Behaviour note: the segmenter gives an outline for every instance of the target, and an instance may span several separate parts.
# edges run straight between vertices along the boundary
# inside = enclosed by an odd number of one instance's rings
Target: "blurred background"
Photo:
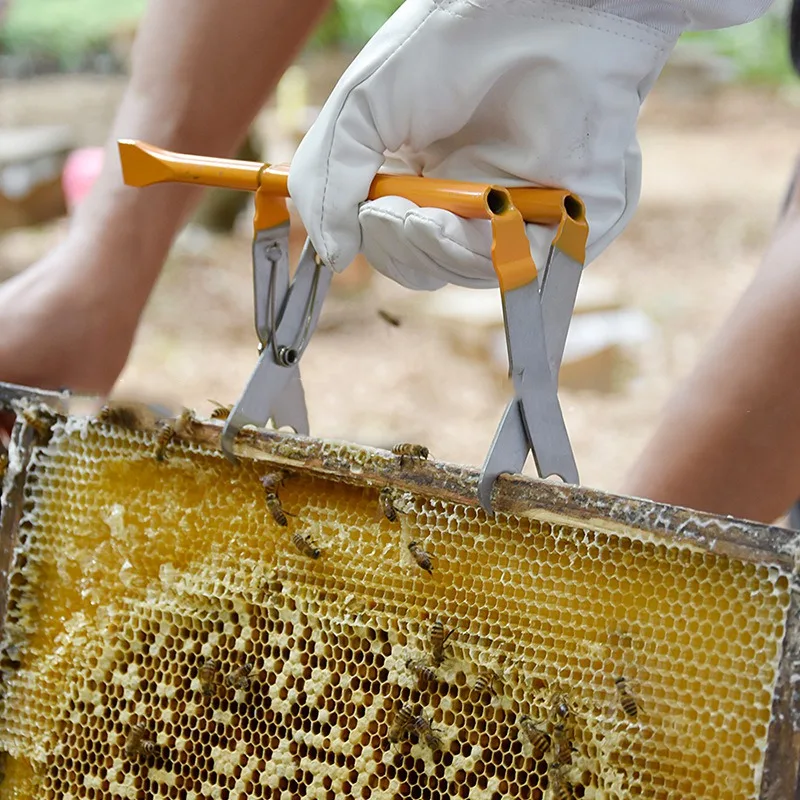
[[[613,491],[653,428],[662,405],[741,294],[759,262],[800,149],[800,85],[790,66],[786,28],[787,3],[778,2],[769,16],[742,28],[685,36],[643,110],[640,131],[644,160],[644,186],[640,210],[627,231],[586,273],[561,375],[561,396],[583,483]],[[302,366],[313,434],[382,446],[402,440],[424,442],[438,459],[480,464],[509,394],[498,292],[447,289],[431,294],[405,291],[358,262],[338,277]],[[64,235],[68,211],[89,185],[96,158],[125,85],[130,50],[145,0],[14,0],[0,31],[0,281],[26,268]],[[118,396],[210,411],[209,401],[234,402],[257,358],[253,328],[248,195],[210,192],[189,226],[179,236],[143,320],[130,361],[115,392]],[[339,0],[255,122],[239,157],[286,162],[348,61],[400,3],[395,0]],[[379,310],[394,316],[399,326],[387,323]]]

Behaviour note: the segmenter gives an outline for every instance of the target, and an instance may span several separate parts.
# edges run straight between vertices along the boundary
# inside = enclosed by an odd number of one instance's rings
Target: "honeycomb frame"
[[[501,476],[494,490],[494,506],[498,519],[511,530],[517,527],[530,534],[556,539],[560,530],[590,532],[593,542],[612,537],[618,542],[633,542],[660,558],[674,552],[689,553],[693,559],[706,559],[704,569],[714,571],[713,559],[744,565],[743,569],[779,575],[785,602],[775,611],[781,618],[775,630],[783,632],[776,646],[774,663],[767,686],[769,715],[760,761],[756,766],[757,784],[751,796],[766,799],[797,796],[798,762],[800,755],[800,710],[796,689],[798,682],[797,666],[800,662],[800,642],[797,574],[800,539],[797,533],[776,527],[710,515],[642,500],[614,496],[583,487],[566,486],[520,476]],[[368,492],[370,497],[383,487],[390,487],[397,492],[407,493],[417,503],[420,520],[426,519],[444,506],[454,510],[457,518],[454,530],[458,533],[487,522],[477,502],[478,473],[473,469],[430,461],[400,459],[389,452],[275,432],[245,430],[237,442],[237,452],[243,467],[261,474],[277,468],[287,470],[306,486],[322,486],[334,493],[344,493],[348,503]],[[8,635],[14,624],[14,603],[9,608],[9,598],[13,598],[13,578],[28,555],[24,545],[26,518],[35,502],[31,487],[46,482],[46,470],[37,475],[37,468],[62,446],[69,450],[69,437],[79,440],[93,437],[94,425],[83,418],[63,416],[63,407],[44,395],[31,393],[26,399],[24,392],[12,400],[33,403],[45,401],[61,415],[53,434],[55,444],[42,444],[35,430],[21,420],[14,428],[10,452],[10,465],[3,483],[3,504],[0,513],[0,638],[3,673],[0,685],[0,709],[4,703],[5,682],[13,689],[14,671],[24,664],[24,658],[13,651],[10,656]],[[437,769],[445,770],[441,756],[425,748],[425,731],[412,732],[401,741],[385,747],[386,731],[391,728],[392,712],[396,714],[397,702],[377,714],[380,721],[380,737],[371,729],[364,750],[377,751],[383,747],[388,754],[381,763],[399,763],[398,771],[404,778],[389,786],[389,795],[381,793],[382,782],[375,785],[374,797],[389,796],[397,788],[397,796],[447,796],[440,790],[420,789],[412,774],[415,770],[422,774],[435,762]],[[549,782],[531,786],[503,779],[505,765],[529,757],[530,744],[524,752],[515,744],[513,749],[503,753],[506,760],[491,767],[493,783],[489,782],[489,791],[485,791],[486,774],[473,778],[469,770],[461,770],[466,789],[451,796],[472,797],[533,797],[556,798],[556,788],[548,788]],[[173,444],[175,469],[198,470],[210,459],[224,469],[231,469],[218,453],[221,422],[199,420],[188,429],[177,433]],[[540,676],[525,674],[525,680],[507,689],[503,685],[480,706],[491,706],[480,735],[471,733],[463,739],[462,752],[452,745],[457,758],[468,758],[469,748],[479,748],[485,732],[514,725],[520,730],[521,711],[528,710],[517,702],[527,689],[519,686],[537,685]],[[461,666],[446,679],[454,688],[441,694],[442,713],[432,735],[444,737],[444,733],[453,734],[453,720],[469,719],[468,707],[476,706],[475,714],[484,713],[477,702],[465,698],[474,693],[476,679],[488,672],[461,673]],[[184,796],[175,784],[163,783],[179,794],[171,794],[163,787],[159,795],[147,781],[138,785],[126,785],[125,793],[118,794],[100,778],[79,793],[62,792],[64,797],[83,796],[98,798],[125,796],[129,797],[160,796]],[[205,795],[197,789],[192,796],[251,797],[247,786],[251,786],[254,797],[270,796],[303,796],[296,779],[284,779],[270,795],[251,781],[242,783],[240,774],[240,784],[221,786]],[[684,789],[667,789],[658,783],[655,776],[652,783],[645,781],[629,787],[630,796],[669,798],[680,796],[687,797],[715,797],[719,787],[693,793],[690,783],[683,782]],[[350,775],[344,782],[326,788],[319,797],[371,797],[373,786],[361,780],[351,768]],[[401,633],[400,661],[413,650],[426,659],[426,645],[409,645],[414,635],[423,636],[420,631],[431,622],[424,609],[422,616]],[[0,713],[0,750],[14,750],[8,744],[24,738]],[[592,798],[626,796],[610,790],[598,788],[588,779],[581,778],[582,793],[572,795]],[[361,617],[372,612],[356,597],[356,607],[345,609],[347,631],[362,624]],[[174,627],[179,616],[172,606],[157,603],[151,623],[156,629],[167,618]],[[197,694],[201,663],[199,654],[188,653],[194,665],[191,680],[183,690]],[[147,451],[157,435],[157,426],[145,425],[135,436],[139,444],[145,441]],[[354,702],[343,694],[334,701],[328,698],[329,713],[336,713]],[[14,790],[14,777],[11,770],[8,784],[0,783],[0,798],[24,796]],[[399,696],[405,704],[409,697],[419,699],[422,695],[406,680],[406,687]],[[80,720],[91,719],[89,708],[71,708],[71,715]],[[587,745],[590,749],[604,746],[613,737],[606,733]],[[620,577],[599,571],[596,576],[598,585],[604,581],[618,581]],[[211,630],[205,622],[185,622],[188,631],[194,624],[200,632]],[[477,653],[492,654],[494,643],[484,641]],[[573,749],[580,752],[575,758],[583,758],[581,734],[576,736]],[[19,785],[29,786],[42,776],[28,775],[26,784],[16,772]],[[288,536],[286,529],[269,524],[270,534]],[[233,602],[225,593],[225,587],[220,584],[219,593],[222,604]],[[52,788],[41,797],[62,796],[60,790]],[[491,663],[489,672],[502,670],[496,657]],[[62,732],[66,723],[63,714],[60,720],[52,719],[53,727],[60,724]],[[210,650],[206,639],[203,645],[205,657],[217,654]],[[366,644],[360,658],[371,659],[369,648]],[[244,714],[237,705],[223,713]],[[512,704],[516,722],[507,722]],[[387,530],[396,530],[385,521],[377,523]],[[614,713],[624,721],[626,713],[617,708]],[[465,642],[469,637],[459,630],[455,638],[458,646],[459,633]],[[495,634],[490,624],[486,629],[489,640]],[[260,671],[254,681],[268,682]],[[438,570],[437,551],[434,547],[434,570]],[[552,741],[556,729],[551,725],[547,729]],[[130,728],[133,724],[135,713],[126,717]],[[270,618],[260,624],[270,627],[275,622]],[[544,729],[546,725],[543,717],[535,727]],[[414,564],[408,559],[405,569],[413,570]],[[93,740],[88,743],[97,750],[102,747]],[[548,606],[549,598],[543,595],[541,603]],[[50,763],[60,756],[49,753]],[[678,741],[672,744],[679,749],[685,743]],[[18,754],[9,756],[10,761],[19,760]],[[161,769],[150,764],[154,775]],[[553,755],[549,754],[546,762],[552,765]],[[333,636],[333,651],[339,646]],[[544,774],[550,775],[550,766],[544,768]],[[222,760],[218,747],[215,758]],[[383,629],[378,626],[374,629],[382,635]],[[380,781],[389,781],[383,772]],[[392,649],[384,641],[380,647]],[[733,735],[742,738],[741,732],[734,731]],[[658,697],[645,700],[658,703]],[[445,740],[445,753],[450,742]],[[500,702],[495,695],[504,695]],[[547,681],[542,680],[541,692]],[[392,653],[385,661],[395,658]]]

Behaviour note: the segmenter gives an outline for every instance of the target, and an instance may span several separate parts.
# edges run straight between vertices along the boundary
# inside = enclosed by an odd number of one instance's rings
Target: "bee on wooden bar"
[[[437,678],[435,670],[423,661],[419,660],[409,659],[406,662],[406,666],[417,678],[418,682],[422,684],[435,682]]]
[[[292,541],[296,549],[303,555],[315,559],[319,558],[321,554],[321,550],[309,535],[302,535],[298,532],[295,532],[292,536]]]
[[[444,624],[438,618],[432,625],[430,634],[431,656],[431,661],[434,667],[438,667],[442,665],[446,658],[445,653],[445,649],[448,641],[454,632],[454,628],[450,630],[445,634]]]
[[[0,452],[0,480],[4,476],[9,464],[9,458],[8,453],[5,449]]]
[[[170,423],[164,423],[157,437],[154,451],[155,459],[158,461],[164,461],[166,456],[166,450],[169,444],[172,440],[175,434],[175,429]]]
[[[443,743],[441,739],[435,732],[430,722],[421,714],[413,718],[412,728],[432,751],[442,749]]]
[[[194,413],[189,409],[184,409],[177,419],[171,422],[167,421],[162,422],[160,431],[157,437],[154,452],[155,459],[162,463],[166,458],[167,448],[177,434],[187,431],[194,421]]]
[[[229,416],[233,409],[233,405],[225,405],[213,400],[208,401],[215,406],[210,414],[210,418],[216,420],[226,420]]]
[[[408,544],[408,548],[417,565],[430,574],[432,574],[433,565],[431,558],[416,541],[413,541]]]
[[[219,665],[217,661],[209,658],[206,658],[200,667],[198,673],[198,678],[200,683],[202,694],[207,697],[212,696],[215,692]]]
[[[96,421],[119,427],[129,431],[141,430],[149,422],[155,422],[155,415],[145,404],[131,403],[114,403],[105,404],[96,415]]]
[[[637,698],[629,690],[626,679],[622,677],[618,677],[615,681],[616,688],[619,695],[620,704],[625,714],[632,719],[636,719],[640,710],[640,704]]]
[[[415,720],[414,714],[409,707],[404,706],[399,709],[389,730],[388,738],[391,743],[397,743],[407,736],[412,727]]]
[[[400,456],[400,464],[403,465],[406,458],[413,459],[419,459],[424,460],[429,458],[429,449],[422,445],[407,443],[402,443],[393,446],[392,451],[394,454]]]
[[[130,730],[125,743],[125,752],[128,757],[139,756],[146,756],[155,755],[158,751],[158,747],[155,741],[147,737],[148,732],[146,727],[142,724],[135,724]]]
[[[250,675],[254,667],[253,662],[247,662],[237,667],[230,673],[226,676],[225,681],[226,686],[245,690],[249,688],[250,684]]]
[[[550,793],[552,800],[575,800],[576,797],[573,785],[568,780],[564,778],[559,769],[551,767],[548,771],[548,778],[551,791]]]
[[[532,755],[535,760],[541,760],[547,752],[550,746],[550,736],[536,725],[530,716],[524,715],[519,718],[519,724],[520,728],[532,745]]]

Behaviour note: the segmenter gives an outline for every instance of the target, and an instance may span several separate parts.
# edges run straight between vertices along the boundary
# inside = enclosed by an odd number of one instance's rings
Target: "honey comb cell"
[[[369,798],[557,798],[569,787],[575,797],[620,800],[631,797],[740,799],[761,797],[776,730],[774,708],[790,648],[793,563],[741,539],[718,551],[681,532],[659,532],[550,507],[547,513],[493,516],[428,484],[397,486],[408,497],[395,521],[381,514],[380,482],[370,482],[369,455],[350,446],[318,445],[343,470],[345,480],[294,460],[279,490],[288,525],[277,524],[267,505],[261,478],[277,465],[252,457],[233,465],[199,438],[176,436],[163,463],[153,457],[157,431],[133,431],[79,419],[56,423],[49,441],[30,449],[15,536],[3,637],[0,736],[2,798]],[[435,562],[431,573],[421,569],[408,548],[415,541]],[[296,534],[319,545],[319,558],[308,558],[292,541]],[[430,634],[439,625],[452,633],[438,655]],[[297,438],[275,436],[274,452],[299,447]],[[132,731],[148,745],[131,746]]]

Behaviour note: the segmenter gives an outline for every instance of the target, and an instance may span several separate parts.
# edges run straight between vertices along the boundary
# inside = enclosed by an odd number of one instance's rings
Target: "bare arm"
[[[83,236],[111,241],[116,249],[121,245],[137,248],[148,273],[138,280],[155,278],[177,227],[195,193],[185,187],[159,187],[144,191],[122,187],[115,141],[121,137],[138,138],[169,148],[209,155],[229,155],[243,137],[257,110],[291,61],[328,3],[324,0],[226,0],[151,0],[134,47],[131,81],[120,108],[109,139],[106,169],[96,188],[75,219],[75,227]]]
[[[139,191],[122,185],[115,139],[139,138],[167,148],[209,155],[231,155],[251,121],[328,5],[326,0],[150,0],[134,46],[131,78],[108,141],[106,162],[102,175],[76,214],[66,241],[44,260],[0,287],[0,379],[46,386],[66,386],[76,391],[107,392],[123,367],[142,310],[156,280],[176,230],[197,195],[195,190],[180,186],[161,186]]]
[[[687,381],[671,399],[656,432],[622,486],[624,493],[694,508],[767,522],[775,521],[800,495],[800,198],[796,195],[774,237],[761,266],[740,302]]]

